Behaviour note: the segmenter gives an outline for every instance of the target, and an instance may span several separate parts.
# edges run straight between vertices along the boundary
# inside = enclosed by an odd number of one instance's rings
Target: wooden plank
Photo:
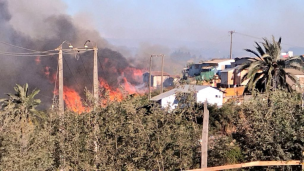
[[[300,163],[300,161],[298,160],[293,160],[289,161],[257,161],[245,163],[229,165],[220,166],[205,168],[189,170],[187,171],[214,171],[223,170],[232,169],[248,167],[259,166],[276,166],[293,165],[303,165],[304,163]]]
[[[201,168],[207,168],[208,146],[208,136],[209,116],[209,110],[207,108],[207,99],[204,104],[204,109],[203,126],[202,133],[201,150]]]

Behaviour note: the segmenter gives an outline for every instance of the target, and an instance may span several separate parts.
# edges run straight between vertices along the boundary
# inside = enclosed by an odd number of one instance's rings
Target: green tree
[[[9,98],[1,100],[1,104],[2,110],[0,110],[0,148],[1,152],[0,159],[0,170],[46,170],[50,168],[52,164],[51,153],[50,153],[52,145],[48,142],[51,142],[46,126],[47,122],[41,122],[43,121],[41,116],[45,116],[43,112],[36,111],[36,107],[40,104],[40,100],[35,98],[39,91],[38,89],[29,94],[28,91],[28,85],[26,84],[23,86],[17,85],[15,88],[16,94],[8,94]],[[32,124],[36,122],[40,124]]]
[[[286,81],[288,77],[294,84],[298,84],[297,78],[293,75],[284,69],[290,68],[302,71],[303,69],[302,65],[302,61],[300,57],[291,57],[285,60],[280,58],[281,52],[281,37],[277,42],[273,37],[271,42],[265,38],[263,38],[264,42],[262,43],[263,49],[259,43],[255,42],[257,46],[256,47],[257,52],[249,49],[244,49],[248,52],[253,54],[258,58],[253,58],[251,62],[244,63],[239,69],[239,72],[243,70],[249,71],[243,76],[242,80],[250,79],[247,85],[248,90],[250,91],[254,89],[258,89],[264,91],[275,90],[278,88],[287,89],[288,91],[292,91],[292,85]]]
[[[16,88],[14,86],[15,94],[6,94],[8,95],[8,99],[0,99],[0,103],[3,110],[15,115],[19,115],[21,120],[22,119],[26,119],[30,122],[36,122],[41,119],[42,115],[39,114],[42,114],[36,111],[36,107],[41,103],[41,99],[35,99],[35,96],[41,91],[39,90],[34,90],[30,93],[29,94],[28,83],[23,86],[16,84]]]

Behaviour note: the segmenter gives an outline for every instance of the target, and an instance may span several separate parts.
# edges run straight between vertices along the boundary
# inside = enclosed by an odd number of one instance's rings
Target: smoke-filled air
[[[75,47],[83,48],[85,42],[89,40],[88,47],[98,46],[98,55],[99,81],[104,90],[108,91],[110,99],[121,100],[124,94],[143,93],[142,79],[142,75],[145,70],[141,61],[134,61],[134,59],[124,57],[120,52],[115,51],[115,47],[111,45],[93,28],[89,28],[81,27],[81,23],[63,12],[64,4],[60,1],[14,1],[0,0],[0,38],[1,42],[0,51],[3,51],[0,55],[0,79],[1,77],[0,97],[4,97],[4,93],[11,92],[12,88],[16,84],[23,84],[28,83],[31,88],[36,88],[41,90],[39,97],[43,102],[45,108],[50,106],[53,101],[54,95],[58,95],[58,54],[50,55],[46,56],[42,55],[25,55],[38,51],[48,51],[56,49],[62,42],[66,40]],[[85,88],[92,91],[93,51],[84,52],[70,51],[70,54],[63,54],[64,78],[64,99],[67,107],[73,110],[85,110],[80,99],[84,98]],[[69,44],[65,43],[61,45],[63,49],[69,49]],[[20,53],[20,55],[15,55],[12,53]]]

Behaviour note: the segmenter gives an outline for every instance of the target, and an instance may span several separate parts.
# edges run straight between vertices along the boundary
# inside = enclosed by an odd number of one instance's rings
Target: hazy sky
[[[88,25],[88,27],[95,27],[100,33],[104,37],[114,44],[129,47],[137,47],[142,43],[146,43],[157,44],[172,48],[185,47],[189,49],[200,49],[209,54],[220,57],[229,55],[229,49],[230,39],[228,31],[233,30],[237,32],[233,35],[234,41],[233,51],[235,56],[244,55],[248,54],[242,50],[245,48],[254,48],[254,41],[262,41],[258,38],[266,37],[270,38],[273,34],[276,38],[282,36],[283,50],[287,51],[292,47],[303,47],[304,39],[303,26],[304,10],[303,12],[304,1],[300,0],[204,0],[130,0],[126,1],[122,0],[89,0],[83,1],[67,0],[63,0],[66,4],[66,9],[68,13],[79,19],[80,24],[85,17],[84,25]]]

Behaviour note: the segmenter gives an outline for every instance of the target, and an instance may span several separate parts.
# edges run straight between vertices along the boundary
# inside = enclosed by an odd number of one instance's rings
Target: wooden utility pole
[[[164,55],[162,54],[158,54],[160,55],[151,55],[150,57],[149,72],[149,85],[148,83],[149,87],[149,93],[148,98],[150,101],[151,97],[151,71],[152,61],[152,57],[162,57],[161,72],[161,93],[163,93],[163,75],[164,59]]]
[[[149,71],[149,84],[148,82],[149,89],[149,93],[148,98],[150,101],[151,97],[151,71],[152,59],[153,55],[151,55],[150,58]]]
[[[163,74],[164,60],[164,55],[162,55],[162,59],[161,70],[161,93],[163,93],[163,82],[164,84],[163,79]]]
[[[93,75],[93,91],[95,103],[95,106],[98,102],[99,98],[98,94],[99,90],[98,75],[98,70],[97,55],[98,49],[96,45],[95,45],[93,49],[94,51],[94,60]]]
[[[62,46],[61,44],[58,48],[59,52],[58,62],[59,82],[59,93],[58,91],[59,95],[59,116],[63,116],[64,112],[64,108],[63,91],[63,61],[62,50]]]
[[[232,59],[232,37],[234,36],[232,36],[234,32],[235,31],[229,31],[230,35],[231,34],[230,38],[231,36],[230,49],[230,59]]]
[[[207,164],[208,146],[208,135],[209,119],[209,110],[207,108],[207,99],[204,104],[204,108],[203,125],[202,133],[201,148],[201,168],[207,168]]]

